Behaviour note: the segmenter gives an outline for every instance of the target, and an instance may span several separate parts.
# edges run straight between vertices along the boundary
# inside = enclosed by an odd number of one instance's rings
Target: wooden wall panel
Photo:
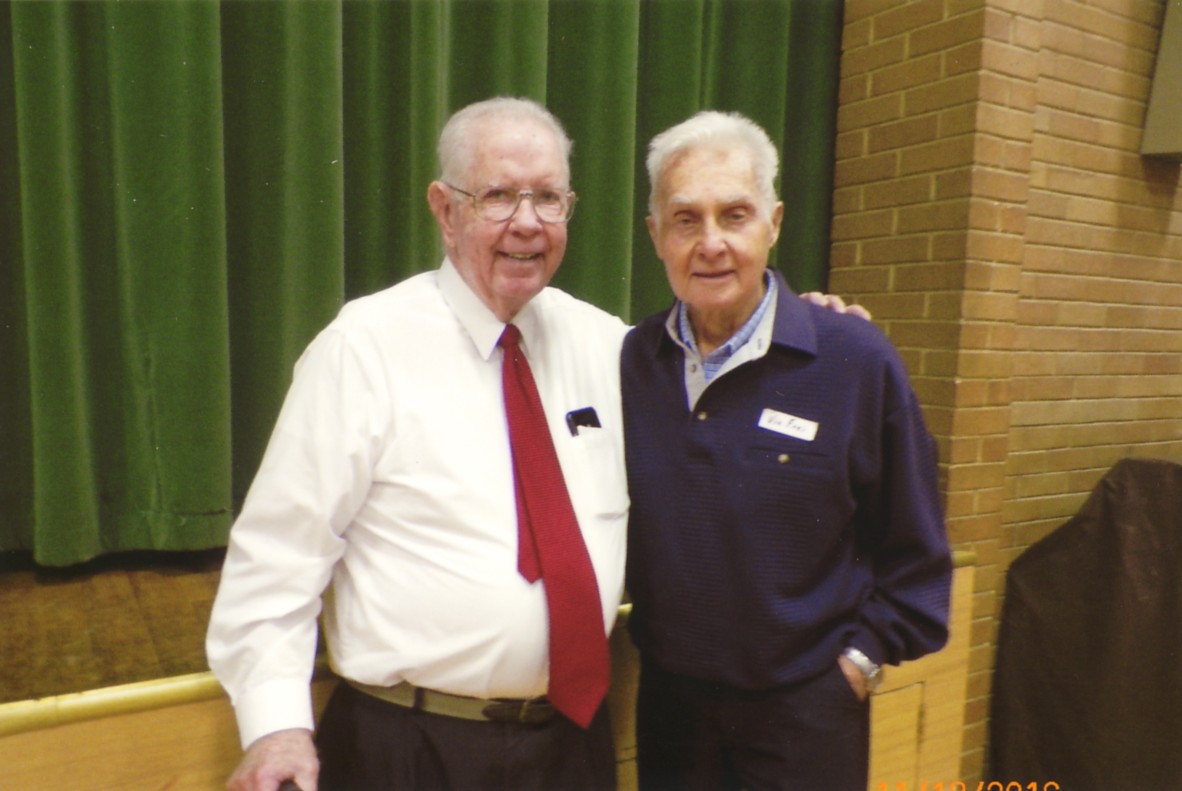
[[[241,755],[232,708],[211,673],[203,673],[70,695],[0,705],[0,789],[61,789],[73,791],[219,791]],[[953,781],[960,759],[973,567],[961,566],[955,577],[952,640],[944,652],[890,670],[873,706],[871,791],[891,790],[906,781],[908,788],[920,787],[915,781]],[[620,791],[635,790],[634,704],[638,672],[637,656],[623,628],[617,628],[612,645],[616,674],[611,696],[619,766]],[[317,713],[337,681],[323,672],[313,686]]]

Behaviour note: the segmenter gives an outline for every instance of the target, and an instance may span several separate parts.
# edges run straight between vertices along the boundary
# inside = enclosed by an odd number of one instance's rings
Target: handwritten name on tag
[[[819,428],[818,423],[765,407],[760,416],[758,427],[805,441],[813,441]]]

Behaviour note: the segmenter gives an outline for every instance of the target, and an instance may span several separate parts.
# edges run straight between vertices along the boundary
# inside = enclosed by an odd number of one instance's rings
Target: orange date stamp
[[[946,782],[942,781],[932,782],[924,781],[916,784],[903,781],[895,783],[879,782],[873,787],[873,791],[1062,791],[1059,783],[1052,781],[1030,782],[1008,781],[994,781],[978,781],[974,784],[961,781]]]

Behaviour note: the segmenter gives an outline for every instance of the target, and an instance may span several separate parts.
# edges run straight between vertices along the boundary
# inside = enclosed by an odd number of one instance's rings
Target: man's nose
[[[534,206],[532,194],[524,193],[520,197],[516,209],[510,219],[511,223],[516,227],[521,228],[541,228],[542,222],[539,217]]]
[[[707,219],[702,225],[702,230],[698,246],[702,254],[708,257],[716,257],[726,248],[723,230],[718,223],[711,219]]]

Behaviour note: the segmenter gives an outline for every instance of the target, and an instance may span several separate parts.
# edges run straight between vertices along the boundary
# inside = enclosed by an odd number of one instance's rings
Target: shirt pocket
[[[577,511],[583,514],[592,514],[601,519],[616,520],[627,515],[629,503],[625,476],[622,439],[619,433],[608,428],[585,428],[577,436],[564,436],[559,449],[568,488]]]
[[[786,438],[761,437],[745,448],[742,457],[745,495],[761,520],[783,521],[786,517],[817,526],[843,522],[852,512],[852,500],[840,460],[821,449],[803,441]]]

